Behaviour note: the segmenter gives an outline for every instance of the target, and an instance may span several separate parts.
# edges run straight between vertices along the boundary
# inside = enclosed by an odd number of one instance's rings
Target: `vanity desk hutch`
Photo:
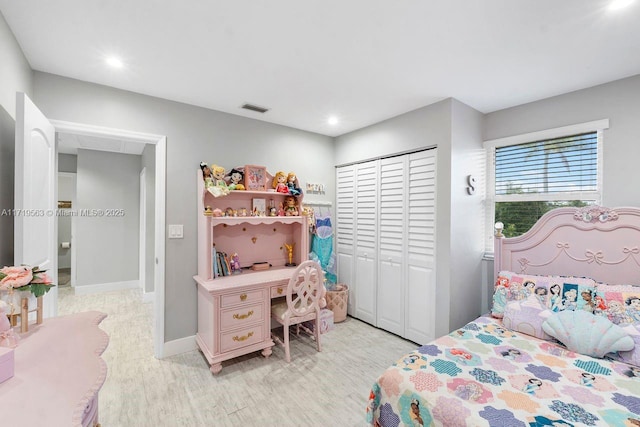
[[[308,259],[309,237],[306,216],[268,216],[268,211],[259,216],[213,216],[213,210],[245,212],[250,215],[254,206],[278,206],[285,201],[286,194],[268,191],[235,190],[224,196],[214,197],[205,187],[202,171],[198,170],[197,180],[198,208],[198,273],[194,278],[197,284],[198,318],[197,343],[207,360],[214,375],[222,370],[222,362],[242,355],[261,350],[264,357],[270,357],[274,343],[271,337],[271,319],[270,315],[271,299],[285,295],[288,282],[295,267],[284,266],[290,261],[287,247],[293,245],[292,262],[298,264]],[[242,269],[240,273],[214,277],[215,252],[224,252],[230,257],[237,252]],[[256,263],[269,268],[254,271],[250,268]],[[302,196],[298,196],[297,201],[299,206]]]

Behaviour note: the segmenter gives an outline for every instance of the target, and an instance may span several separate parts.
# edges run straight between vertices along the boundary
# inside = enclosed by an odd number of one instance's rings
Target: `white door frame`
[[[84,124],[57,120],[50,120],[57,132],[61,132],[79,135],[116,139],[155,145],[155,257],[154,280],[154,356],[159,359],[164,357],[164,343],[165,321],[164,317],[165,295],[165,271],[166,189],[166,136]]]
[[[140,205],[139,236],[139,282],[142,289],[143,301],[146,296],[146,169],[144,166],[140,172],[139,182],[140,182],[140,199],[139,201]]]

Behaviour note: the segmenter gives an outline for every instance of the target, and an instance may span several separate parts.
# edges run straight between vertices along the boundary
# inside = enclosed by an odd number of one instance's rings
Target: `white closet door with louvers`
[[[408,188],[406,184],[407,155],[380,159],[380,169],[378,225],[378,238],[379,254],[377,296],[377,326],[403,337],[405,329],[404,320],[405,290],[403,284],[405,282],[404,253],[406,238],[405,232],[406,202]]]
[[[366,322],[376,325],[377,279],[377,248],[378,232],[377,225],[379,160],[356,164],[355,185],[355,277],[355,309],[356,317]]]
[[[436,188],[436,148],[419,152],[337,168],[336,189],[338,281],[349,284],[349,314],[362,320],[421,344],[435,339],[435,279],[436,263],[435,240]]]
[[[420,344],[424,344],[435,339],[435,317],[436,255],[435,244],[436,204],[436,166],[437,150],[433,149],[408,155],[408,172],[407,177],[408,199],[406,205],[406,222],[405,269],[405,330],[404,337]]]
[[[347,311],[349,315],[355,316],[355,307],[356,301],[354,277],[354,269],[355,263],[354,259],[355,237],[355,165],[347,166],[336,168],[336,256],[338,281],[348,285],[349,289],[347,303]]]

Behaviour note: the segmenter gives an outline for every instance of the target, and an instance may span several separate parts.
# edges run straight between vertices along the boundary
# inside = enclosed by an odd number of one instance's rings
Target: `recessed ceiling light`
[[[123,63],[119,58],[111,56],[106,58],[106,63],[112,67],[115,68],[121,68],[123,67]]]
[[[336,125],[338,122],[338,118],[334,116],[330,116],[328,119],[328,124],[332,125]]]
[[[610,3],[609,8],[611,10],[617,10],[622,9],[628,6],[633,3],[634,0],[614,0]]]

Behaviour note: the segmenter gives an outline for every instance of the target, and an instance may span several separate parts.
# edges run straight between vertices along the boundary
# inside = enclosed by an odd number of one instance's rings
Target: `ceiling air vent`
[[[241,108],[257,112],[262,113],[264,113],[268,111],[270,109],[262,107],[246,103],[241,107]]]

